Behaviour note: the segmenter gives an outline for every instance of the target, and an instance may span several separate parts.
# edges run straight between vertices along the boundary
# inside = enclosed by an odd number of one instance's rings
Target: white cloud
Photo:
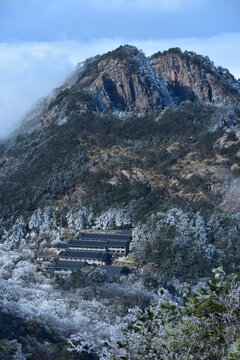
[[[204,55],[208,55],[216,64],[228,68],[238,79],[240,76],[240,33],[234,34],[224,34],[209,38],[199,38],[171,39],[140,41],[121,39],[104,39],[92,41],[88,43],[63,41],[62,42],[42,43],[33,42],[23,43],[0,43],[0,91],[1,95],[0,100],[0,136],[7,134],[40,97],[47,95],[53,88],[59,86],[63,82],[65,77],[73,70],[78,62],[82,61],[86,58],[112,50],[122,44],[130,43],[145,51],[146,55],[150,55],[159,50],[165,50],[171,47],[179,47],[183,50],[191,50]]]

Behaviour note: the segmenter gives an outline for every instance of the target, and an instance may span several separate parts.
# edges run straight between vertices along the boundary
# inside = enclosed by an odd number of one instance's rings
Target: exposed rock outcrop
[[[90,88],[91,91],[100,95],[106,108],[125,110],[131,110],[139,112],[153,110],[166,107],[167,105],[174,104],[168,89],[166,83],[158,78],[149,60],[145,57],[143,53],[133,46],[122,46],[116,50],[108,53],[97,59],[91,64],[86,66],[86,69],[80,74],[80,78],[78,82],[78,86]]]
[[[158,52],[151,57],[152,64],[159,78],[163,78],[168,84],[174,98],[178,102],[186,100],[192,101],[198,99],[205,102],[222,103],[228,96],[234,102],[240,94],[240,83],[230,74],[228,70],[221,67],[215,67],[213,63],[208,57],[204,57],[192,52],[183,52],[178,48],[174,48],[162,53]]]
[[[170,105],[186,100],[193,101],[197,99],[205,102],[220,103],[236,103],[240,97],[240,83],[230,74],[228,70],[221,67],[215,67],[208,57],[204,57],[191,52],[183,52],[178,48],[156,53],[150,59],[135,47],[126,45],[100,56],[96,56],[81,63],[73,73],[60,88],[54,90],[50,96],[42,100],[25,118],[16,133],[30,131],[53,121],[59,125],[66,123],[71,115],[87,111],[95,111],[114,110],[140,113],[152,111],[158,112]]]

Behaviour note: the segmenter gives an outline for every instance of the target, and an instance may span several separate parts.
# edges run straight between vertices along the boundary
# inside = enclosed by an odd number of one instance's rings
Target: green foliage
[[[69,89],[65,89],[65,90],[59,92],[59,94],[57,95],[55,100],[51,102],[49,106],[49,110],[56,106],[61,104],[61,103],[69,93]]]
[[[235,143],[231,145],[232,146],[222,148],[218,150],[219,154],[225,157],[229,160],[230,164],[237,163],[239,162],[239,157],[238,159],[237,153],[240,149],[240,143]]]
[[[85,87],[86,85],[85,78],[90,77],[91,77],[90,84],[93,79],[99,75],[101,70],[99,70],[99,63],[102,61],[112,59],[122,61],[124,61],[125,71],[129,72],[131,74],[135,73],[139,71],[139,67],[132,59],[132,57],[136,56],[140,53],[139,52],[135,47],[127,45],[123,46],[121,46],[115,50],[107,52],[107,53],[100,56],[97,56],[86,61],[85,66],[82,72],[80,72],[79,77],[79,81],[83,80],[84,82]]]
[[[227,133],[227,140],[230,141],[237,141],[238,139],[235,132],[233,131],[231,131]]]
[[[224,359],[225,360],[239,360],[240,358],[240,339],[236,340],[230,347],[228,353]]]
[[[185,305],[180,305],[171,301],[161,299],[158,304],[153,305],[144,312],[140,312],[136,320],[130,322],[124,330],[124,339],[116,342],[115,347],[110,354],[109,359],[129,359],[136,360],[140,358],[143,360],[170,359],[188,360],[193,359],[217,360],[222,359],[228,360],[239,359],[240,314],[239,299],[239,291],[240,287],[239,280],[235,275],[226,276],[222,268],[214,269],[215,274],[214,278],[203,285],[200,289],[195,291],[185,299]]]
[[[103,59],[113,58],[114,59],[118,59],[121,61],[125,59],[130,55],[128,54],[136,55],[139,53],[138,49],[132,46],[128,45],[125,45],[118,47],[116,50],[110,51],[103,55],[102,58]]]
[[[62,287],[66,290],[68,290],[72,288],[76,289],[76,288],[102,284],[108,280],[107,275],[105,271],[96,267],[87,266],[82,269],[75,271],[74,271],[65,279],[61,278],[57,280]]]
[[[236,95],[239,94],[239,84],[230,73],[227,69],[220,67],[222,66],[216,67],[213,61],[210,60],[208,56],[203,56],[191,51],[186,51],[182,52],[180,48],[176,47],[177,48],[170,48],[169,50],[162,52],[159,51],[151,56],[151,60],[155,59],[160,58],[169,54],[173,54],[178,56],[182,59],[189,65],[193,65],[197,67],[200,73],[203,69],[207,73],[212,74],[218,82],[218,83],[226,93],[227,95],[232,94]],[[203,77],[204,79],[204,74]]]
[[[199,55],[194,52],[190,51],[186,51],[182,52],[180,48],[176,47],[177,48],[171,48],[165,51],[161,52],[160,51],[152,55],[151,59],[159,58],[158,57],[167,55],[168,54],[175,54],[179,56],[188,63],[196,65],[200,68],[204,69],[207,73],[213,73],[215,68],[214,63],[210,60],[208,56],[205,56]]]
[[[82,202],[86,205],[90,205],[96,212],[100,212],[115,204],[128,205],[133,201],[138,201],[139,205],[138,210],[132,215],[138,219],[156,210],[165,201],[169,199],[167,186],[163,184],[154,187],[136,180],[129,180],[118,175],[118,184],[112,186],[109,181],[120,169],[131,170],[135,167],[167,177],[175,176],[179,178],[180,185],[195,192],[199,190],[209,193],[208,183],[194,176],[187,182],[182,181],[180,171],[177,167],[180,159],[182,162],[189,152],[195,153],[200,160],[213,157],[215,153],[214,144],[222,132],[207,132],[216,108],[197,103],[185,103],[166,110],[156,122],[156,114],[150,114],[140,117],[133,115],[121,120],[111,112],[96,113],[88,111],[79,115],[75,111],[69,115],[67,123],[60,126],[53,122],[42,131],[37,131],[17,137],[16,142],[9,145],[5,154],[9,161],[3,160],[2,165],[2,177],[0,181],[0,191],[1,201],[0,208],[1,216],[6,219],[12,216],[27,216],[39,207],[50,205],[59,200],[64,196],[72,193],[78,187],[83,188],[87,193]],[[111,152],[111,148],[114,153],[114,158],[102,165],[98,164],[97,171],[91,169],[101,150]],[[179,144],[169,154],[167,147],[175,143]],[[113,150],[116,145],[121,149],[121,153]],[[65,101],[59,94],[58,101]],[[67,90],[67,97],[71,95]]]
[[[200,176],[196,174],[195,174],[190,177],[191,178],[186,179],[182,179],[180,180],[181,182],[187,190],[194,193],[197,190],[195,189],[199,189],[205,192],[207,192],[209,187],[205,179],[204,179]]]

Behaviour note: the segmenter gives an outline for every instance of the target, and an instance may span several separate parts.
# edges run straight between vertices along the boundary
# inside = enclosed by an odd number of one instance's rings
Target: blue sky
[[[191,50],[210,57],[216,64],[226,67],[238,78],[240,77],[240,0],[99,0],[0,0],[0,110],[0,136],[8,133],[24,114],[41,97],[46,95],[55,87],[59,86],[66,76],[73,70],[77,63],[83,60],[87,57],[113,49],[121,44],[133,44],[139,47],[148,55],[156,51],[178,46],[185,50]]]

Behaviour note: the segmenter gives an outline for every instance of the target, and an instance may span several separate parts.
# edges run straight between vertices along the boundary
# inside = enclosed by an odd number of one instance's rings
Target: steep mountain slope
[[[174,103],[167,86],[164,80],[159,79],[154,70],[149,59],[145,57],[143,53],[134,47],[126,45],[119,48],[104,55],[94,57],[79,65],[78,69],[74,73],[63,86],[56,90],[49,98],[42,101],[37,108],[24,119],[22,127],[23,130],[37,124],[43,124],[49,120],[58,122],[60,124],[65,122],[71,113],[79,113],[83,111],[95,111],[114,110],[140,112],[153,111],[158,111],[163,108]]]
[[[187,51],[183,52],[178,48],[174,48],[167,51],[157,53],[151,56],[151,62],[159,78],[163,78],[167,82],[169,87],[172,91],[173,96],[177,102],[187,100],[193,101],[193,100],[198,99],[206,102],[221,103],[227,100],[226,98],[235,102],[239,99],[240,83],[230,74],[228,70],[221,67],[215,67],[213,62],[209,58],[198,55],[196,53]]]
[[[119,336],[123,336],[122,328],[140,315],[127,312],[137,306],[143,309],[158,298],[157,290],[163,286],[168,311],[171,298],[176,302],[191,290],[196,283],[210,277],[213,269],[222,265],[227,273],[240,273],[240,163],[240,123],[239,82],[226,70],[214,67],[210,60],[190,52],[181,52],[178,48],[155,54],[149,59],[132,46],[124,46],[106,54],[89,59],[82,63],[60,88],[56,89],[29,113],[13,136],[0,144],[0,327],[0,356],[36,359],[98,359],[106,344],[108,356],[114,333],[120,346]],[[135,268],[137,273],[108,283],[103,278],[85,288],[80,281],[73,289],[64,290],[64,281],[55,282],[37,271],[36,259],[38,252],[47,252],[58,243],[79,237],[80,230],[87,228],[132,228],[132,239],[126,264]],[[209,293],[203,292],[206,297],[206,305],[209,310]],[[201,298],[197,298],[197,310],[201,309]],[[182,319],[179,333],[182,340]],[[68,352],[69,345],[76,351]]]
[[[100,94],[103,108],[125,110],[134,110],[139,112],[146,111],[153,111],[167,106],[173,103],[165,83],[157,77],[151,65],[150,61],[146,58],[142,52],[131,46],[125,46],[100,57],[92,62],[91,66],[87,66],[80,75],[75,87],[88,88],[91,92]]]
[[[158,253],[158,259],[167,252],[174,262],[178,255],[172,251],[171,241],[179,236],[175,230],[174,236],[164,232],[162,239],[145,237],[148,244],[148,252],[141,243],[142,253],[139,257],[137,238],[141,242],[141,235],[136,234],[131,256],[143,266],[150,262],[155,263],[159,274],[167,277],[176,276],[182,279],[202,276],[210,273],[212,267],[224,261],[229,270],[237,266],[238,256],[234,251],[235,247],[227,246],[226,237],[219,235],[209,251],[208,244],[213,232],[211,218],[213,212],[220,223],[223,216],[229,216],[229,220],[220,226],[222,233],[226,232],[230,234],[231,224],[236,228],[237,215],[226,215],[226,211],[234,214],[240,212],[239,186],[240,112],[237,100],[239,94],[238,83],[227,71],[222,72],[214,67],[208,59],[198,56],[197,64],[192,53],[182,53],[175,49],[162,54],[153,55],[151,61],[134,47],[125,46],[101,56],[91,59],[80,65],[64,85],[43,101],[27,117],[23,123],[18,136],[13,137],[1,145],[0,174],[0,183],[2,235],[7,228],[12,233],[22,224],[25,236],[30,236],[32,229],[38,229],[44,218],[49,218],[51,231],[63,232],[69,236],[85,226],[129,226],[136,227],[139,221],[143,225],[151,215],[156,230],[160,224],[153,218],[158,212],[167,214],[174,209],[181,209],[182,213],[174,220],[182,222],[182,216],[187,216],[191,225],[196,231],[199,221],[194,220],[200,213],[205,239],[200,246],[193,242],[191,248],[187,232],[182,254],[182,270],[176,266],[171,271],[165,262],[154,261],[154,251]],[[189,271],[195,260],[189,252],[189,259],[183,252],[203,245],[198,265]],[[222,104],[213,104],[188,100],[196,98],[215,101],[221,95]],[[204,81],[193,88],[193,83],[199,79],[200,74],[204,74]],[[206,98],[206,86],[211,87],[212,98]],[[222,250],[229,252],[229,259],[223,260]],[[208,266],[201,266],[209,255]],[[177,104],[183,98],[189,101]],[[163,275],[168,268],[170,276]],[[161,218],[160,223],[165,224],[166,219]],[[171,242],[162,244],[163,238]],[[185,81],[187,72],[189,84]],[[210,63],[212,74],[207,67]],[[198,243],[200,235],[195,235]],[[147,226],[151,228],[151,220]]]
[[[193,101],[197,99],[205,102],[220,103],[238,103],[240,91],[240,83],[230,74],[228,70],[221,67],[215,67],[208,57],[204,57],[192,52],[183,52],[178,48],[170,49],[162,53],[158,52],[149,59],[135,47],[126,45],[100,56],[89,59],[79,65],[75,72],[69,77],[64,85],[53,92],[49,97],[42,100],[33,111],[26,116],[18,132],[25,131],[50,121],[55,121],[60,124],[66,122],[70,114],[85,111],[103,111],[110,110],[127,111],[138,113],[153,111],[157,112],[167,107],[185,100]]]

